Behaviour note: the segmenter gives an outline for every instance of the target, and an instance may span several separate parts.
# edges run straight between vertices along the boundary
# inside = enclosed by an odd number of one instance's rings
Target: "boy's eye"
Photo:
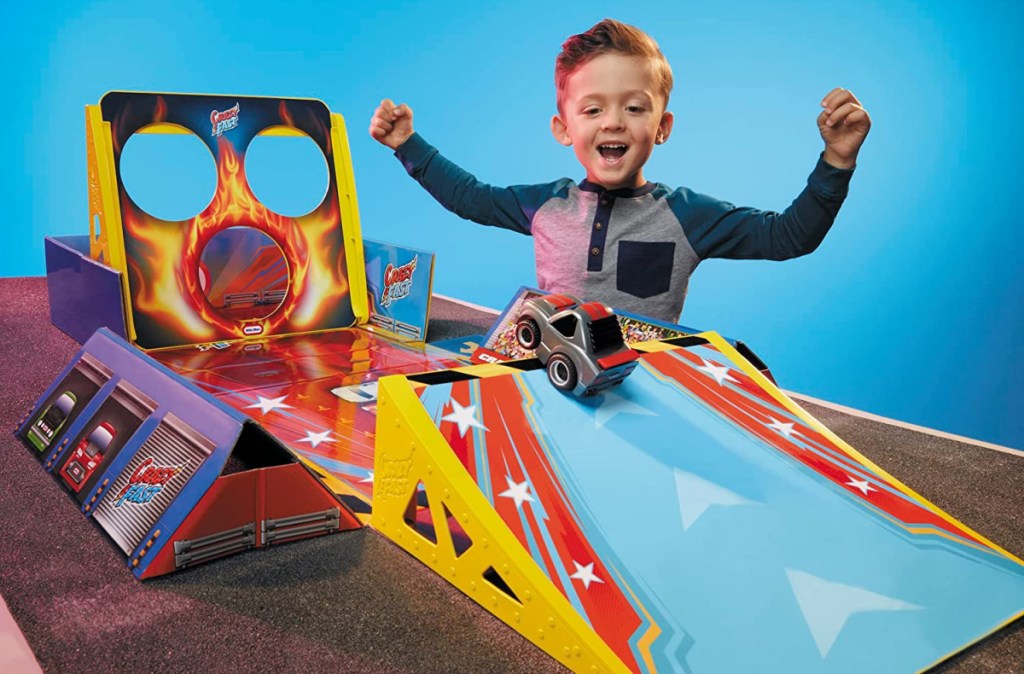
[[[593,116],[600,113],[600,109],[596,107],[588,107],[583,110],[584,115]]]
[[[642,106],[636,105],[631,105],[626,108],[627,112],[634,113],[641,113],[645,110]]]

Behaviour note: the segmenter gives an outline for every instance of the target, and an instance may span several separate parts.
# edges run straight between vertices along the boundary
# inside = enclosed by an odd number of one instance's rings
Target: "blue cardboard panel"
[[[124,339],[127,335],[120,272],[90,258],[88,254],[89,243],[87,234],[61,237],[45,237],[44,242],[51,321],[55,326],[78,342],[83,343],[103,326]]]
[[[426,335],[431,291],[434,255],[429,252],[368,239],[364,239],[364,252],[368,290],[371,298],[370,311],[370,323],[400,338],[406,340],[423,341]]]

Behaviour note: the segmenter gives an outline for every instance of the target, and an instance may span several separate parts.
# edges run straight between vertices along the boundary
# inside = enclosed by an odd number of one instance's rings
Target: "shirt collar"
[[[579,184],[579,189],[586,192],[591,192],[618,198],[623,197],[627,198],[644,196],[655,189],[657,184],[649,181],[639,188],[621,188],[612,190],[608,190],[602,186],[584,179]]]

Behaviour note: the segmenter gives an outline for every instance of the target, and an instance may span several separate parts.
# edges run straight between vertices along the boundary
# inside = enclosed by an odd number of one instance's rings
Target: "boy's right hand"
[[[413,133],[413,110],[406,104],[396,105],[389,99],[383,99],[375,111],[370,123],[369,130],[371,137],[392,149],[396,149],[408,139]]]

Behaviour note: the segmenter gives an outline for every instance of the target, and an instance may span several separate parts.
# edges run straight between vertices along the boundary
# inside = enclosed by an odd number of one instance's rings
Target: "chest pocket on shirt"
[[[647,298],[667,292],[670,287],[676,242],[655,242],[621,241],[618,248],[616,286],[618,290],[641,298]]]

